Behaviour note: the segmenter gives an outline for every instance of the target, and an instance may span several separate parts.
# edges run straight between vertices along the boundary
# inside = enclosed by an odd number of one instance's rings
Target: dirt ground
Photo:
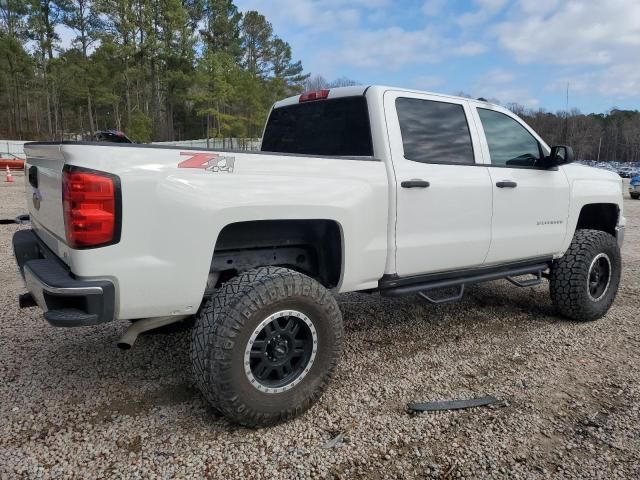
[[[504,280],[471,287],[461,303],[434,307],[415,297],[387,300],[376,295],[348,294],[339,296],[346,328],[346,349],[335,381],[319,403],[298,419],[270,429],[251,430],[231,425],[209,409],[192,384],[188,354],[189,334],[143,336],[131,351],[120,351],[113,345],[128,323],[123,321],[90,328],[62,329],[50,327],[37,309],[18,310],[17,295],[24,291],[9,245],[18,225],[0,225],[0,478],[366,478],[640,478],[640,201],[631,201],[625,191],[626,240],[623,250],[624,275],[616,302],[606,318],[590,323],[567,322],[554,314],[546,285],[518,290]],[[497,407],[418,415],[407,414],[406,405],[410,401],[470,398],[487,394],[505,400]],[[23,175],[13,184],[0,183],[0,219],[25,212]],[[326,442],[342,432],[344,440],[331,449]]]

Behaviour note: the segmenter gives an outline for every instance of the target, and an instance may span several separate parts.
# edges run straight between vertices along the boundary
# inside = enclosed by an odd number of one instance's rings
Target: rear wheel
[[[621,261],[620,252],[616,239],[611,234],[601,231],[585,229],[577,230],[570,246],[565,255],[553,263],[550,274],[550,291],[552,300],[557,310],[563,315],[574,320],[585,321],[595,320],[606,314],[616,297],[621,275]]]
[[[336,367],[341,350],[343,328],[341,315],[335,299],[322,285],[305,275],[285,268],[267,267],[246,272],[223,285],[203,307],[198,315],[192,335],[192,364],[197,385],[212,406],[234,422],[249,426],[265,426],[289,419],[303,412],[318,399],[326,387]]]
[[[640,198],[640,193],[636,192],[630,192],[630,196],[632,199],[636,199]]]

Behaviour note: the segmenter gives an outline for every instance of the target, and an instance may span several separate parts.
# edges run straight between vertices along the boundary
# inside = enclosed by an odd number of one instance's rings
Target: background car
[[[106,130],[104,131],[99,131],[94,134],[94,137],[96,141],[116,143],[135,143],[130,139],[128,138],[124,132],[116,130]]]
[[[632,177],[630,181],[629,191],[630,193],[630,197],[633,199],[639,199],[640,197],[640,174],[637,175]]]
[[[623,166],[618,169],[618,174],[623,178],[629,178],[631,177],[633,172],[633,168],[628,166]]]

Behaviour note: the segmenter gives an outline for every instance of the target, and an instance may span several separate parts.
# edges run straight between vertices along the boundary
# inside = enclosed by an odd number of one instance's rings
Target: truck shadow
[[[522,315],[526,316],[527,320],[543,324],[555,323],[561,319],[556,315],[548,293],[548,285],[544,283],[538,287],[524,288],[515,288],[505,281],[497,281],[479,285],[472,285],[467,288],[463,300],[454,303],[434,305],[416,295],[395,298],[383,297],[376,293],[372,294],[350,293],[338,295],[338,299],[343,315],[347,331],[359,331],[386,326],[392,323],[400,326],[407,323],[413,324],[417,318],[425,325],[433,325],[445,330],[451,327],[451,321],[442,321],[443,317],[456,323],[461,322],[483,323],[489,318],[511,319],[515,322],[522,321]]]
[[[87,329],[55,329],[48,336],[48,341],[42,347],[44,355],[32,356],[26,354],[19,376],[28,376],[31,382],[38,382],[40,377],[65,377],[58,386],[53,386],[52,398],[70,397],[71,403],[80,407],[93,405],[98,398],[101,402],[96,406],[94,420],[107,419],[112,415],[127,415],[134,416],[148,414],[153,410],[167,408],[186,403],[202,408],[204,404],[192,381],[189,354],[189,333],[142,335],[133,348],[127,351],[119,350],[114,343],[129,322],[117,322],[113,324]],[[72,392],[68,391],[69,385],[76,386]]]
[[[396,298],[387,298],[374,294],[349,293],[337,297],[344,319],[346,332],[364,332],[382,327],[388,328],[391,323],[399,328],[406,324],[415,325],[416,321],[422,324],[440,329],[443,336],[447,338],[447,330],[456,327],[461,322],[472,322],[468,325],[487,323],[487,318],[495,318],[515,324],[524,320],[547,325],[561,320],[555,314],[545,286],[535,288],[517,289],[494,282],[490,284],[471,286],[462,301],[454,304],[432,305],[416,296]],[[115,342],[129,323],[124,321],[86,329],[56,329],[50,333],[51,342],[47,342],[47,364],[38,365],[33,368],[42,368],[52,373],[57,371],[86,378],[93,374],[96,379],[124,379],[132,386],[138,381],[168,381],[172,383],[189,382],[191,378],[189,353],[190,343],[190,332],[167,334],[156,333],[140,336],[133,348],[126,352],[115,347]]]
[[[193,421],[194,413],[198,420],[227,430],[231,427],[208,407],[194,386],[189,357],[190,333],[142,335],[131,350],[123,351],[115,347],[115,343],[129,322],[116,322],[90,329],[54,329],[46,334],[48,342],[37,342],[47,355],[29,355],[26,347],[21,377],[29,376],[31,382],[38,382],[39,377],[64,376],[65,380],[53,389],[58,390],[52,397],[56,398],[71,384],[77,388],[71,395],[71,401],[78,409],[95,409],[94,421],[107,422],[114,416],[162,415],[166,408],[182,410],[172,421]],[[470,341],[475,332],[497,333],[501,330],[515,329],[523,321],[544,325],[557,322],[546,288],[516,289],[495,283],[470,287],[464,299],[459,303],[447,305],[431,305],[418,297],[388,298],[366,294],[353,293],[338,295],[338,301],[343,312],[347,339],[351,349],[390,348],[402,356],[411,352],[404,345],[422,336],[415,349],[436,348],[442,344]],[[390,335],[381,336],[380,331],[389,331],[390,325],[393,330]],[[380,345],[370,343],[379,338]]]

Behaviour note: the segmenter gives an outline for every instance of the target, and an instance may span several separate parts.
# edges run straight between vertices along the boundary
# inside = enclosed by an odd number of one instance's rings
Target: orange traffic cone
[[[14,181],[14,180],[8,165],[6,167],[6,183],[13,183]]]

